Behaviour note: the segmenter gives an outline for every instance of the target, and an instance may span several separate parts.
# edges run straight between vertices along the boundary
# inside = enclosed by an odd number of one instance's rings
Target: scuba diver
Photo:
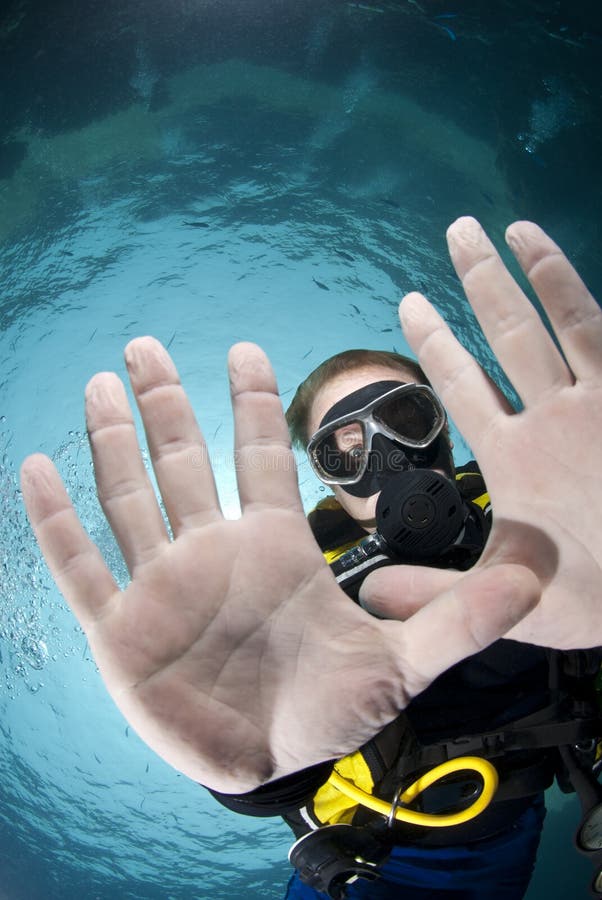
[[[602,887],[602,803],[597,779],[599,723],[595,676],[602,637],[600,609],[602,486],[599,451],[602,428],[602,311],[558,246],[534,223],[514,222],[505,236],[550,320],[546,326],[475,219],[462,218],[448,230],[449,253],[488,344],[523,404],[517,412],[422,295],[409,294],[399,307],[402,328],[436,394],[419,370],[399,358],[371,361],[310,387],[306,425],[291,425],[307,444],[314,469],[335,495],[306,519],[275,375],[266,356],[256,344],[235,344],[228,356],[241,517],[227,520],[221,510],[209,453],[172,358],[157,339],[140,337],[126,346],[125,359],[162,502],[145,466],[126,389],[114,372],[97,373],[86,387],[86,417],[99,499],[131,575],[123,591],[82,525],[52,460],[35,453],[22,463],[21,483],[28,516],[53,576],[84,631],[106,687],[133,730],[170,765],[244,813],[287,816],[297,838],[289,856],[296,869],[288,896],[446,897],[519,897],[530,872],[543,816],[541,796],[553,776],[578,791],[583,815],[576,843],[594,862],[594,888]],[[442,404],[446,407],[480,463],[454,473]]]
[[[355,753],[337,761],[327,779],[309,796],[306,772],[238,798],[213,793],[228,808],[256,816],[281,811],[297,838],[288,857],[296,869],[288,888],[286,900],[348,897],[417,900],[438,896],[469,900],[517,900],[524,895],[532,875],[545,812],[543,794],[558,774],[566,788],[568,776],[558,752],[558,742],[582,747],[576,766],[591,770],[602,725],[594,687],[602,656],[597,650],[561,654],[503,638],[476,655],[453,666],[414,699],[397,719]],[[293,444],[306,450],[314,474],[333,491],[308,515],[311,529],[340,585],[352,600],[362,603],[362,583],[368,574],[387,565],[406,563],[466,570],[479,559],[490,530],[492,511],[485,483],[475,462],[455,468],[445,411],[419,364],[407,357],[383,351],[349,350],[324,361],[299,387],[286,414]],[[418,794],[402,821],[396,820],[394,804],[415,782],[439,765],[444,773]],[[304,804],[293,805],[305,789]],[[484,758],[493,768],[480,768]]]

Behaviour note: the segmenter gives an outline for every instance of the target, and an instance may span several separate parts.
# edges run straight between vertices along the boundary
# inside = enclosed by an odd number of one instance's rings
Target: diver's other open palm
[[[408,295],[401,307],[402,324],[410,344],[479,462],[492,499],[494,526],[479,568],[510,561],[530,567],[539,577],[543,590],[542,601],[507,637],[563,649],[602,645],[602,311],[557,245],[535,224],[521,221],[509,227],[506,239],[542,303],[561,349],[556,346],[537,312],[507,270],[487,235],[474,219],[463,218],[449,228],[448,241],[452,261],[490,346],[520,397],[524,408],[516,413],[426,300],[419,294]],[[397,567],[375,573],[365,583],[361,602],[379,614],[405,618],[452,584],[460,592],[463,576],[442,571]]]
[[[222,517],[207,449],[168,353],[154,338],[140,338],[128,345],[126,359],[133,390],[143,419],[152,462],[172,532],[170,536],[139,451],[133,419],[122,382],[110,372],[93,377],[86,392],[86,412],[100,501],[132,575],[128,588],[121,593],[98,550],[85,534],[57,473],[47,457],[32,455],[22,466],[22,486],[30,520],[57,583],[81,623],[110,695],[141,737],[173,766],[212,788],[226,792],[248,791],[261,783],[351,751],[371,737],[446,667],[490,642],[507,629],[536,601],[538,584],[527,570],[509,566],[505,599],[500,604],[494,590],[498,579],[488,571],[457,599],[453,591],[406,623],[379,622],[349,601],[336,584],[306,523],[297,487],[296,470],[273,373],[264,354],[252,344],[237,345],[230,354],[230,373],[236,430],[235,460],[243,516],[233,522]]]

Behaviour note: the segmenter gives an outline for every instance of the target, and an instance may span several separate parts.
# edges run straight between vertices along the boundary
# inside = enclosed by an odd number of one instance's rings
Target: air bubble
[[[21,643],[21,648],[26,661],[31,668],[38,670],[44,668],[49,656],[47,645],[43,640],[38,640],[25,637]]]

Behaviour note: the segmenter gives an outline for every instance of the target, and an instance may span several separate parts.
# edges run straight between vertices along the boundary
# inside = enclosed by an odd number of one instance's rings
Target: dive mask
[[[311,466],[319,479],[326,484],[342,486],[347,492],[355,496],[367,497],[380,491],[385,480],[398,473],[416,468],[434,468],[441,451],[439,437],[446,423],[446,413],[440,401],[431,388],[425,385],[392,381],[381,381],[369,385],[354,392],[334,405],[323,418],[318,429],[309,441],[307,450]]]

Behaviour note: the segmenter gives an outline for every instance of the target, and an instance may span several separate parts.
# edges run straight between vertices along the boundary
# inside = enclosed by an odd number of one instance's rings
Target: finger
[[[512,412],[510,404],[466,349],[456,339],[447,325],[427,300],[421,294],[411,293],[404,298],[400,307],[400,319],[405,336],[437,393],[460,431],[478,456],[481,441],[496,421]]]
[[[385,619],[395,619],[404,621],[441,593],[450,589],[464,574],[457,572],[410,565],[396,565],[379,569],[368,575],[362,584],[359,594],[359,602],[362,607],[372,614]]]
[[[21,469],[21,485],[28,516],[42,552],[55,581],[83,628],[86,632],[101,615],[118,590],[117,586],[98,549],[89,538],[79,520],[56,469],[47,457],[38,454],[26,458]]]
[[[574,374],[580,379],[600,378],[602,367],[602,311],[575,270],[555,243],[535,224],[528,222],[516,222],[507,229],[506,236],[508,243],[544,306],[568,362]]]
[[[130,572],[156,556],[168,541],[168,535],[154,491],[141,457],[132,414],[123,385],[114,373],[100,373],[92,378],[86,389],[86,418],[92,453],[99,501],[114,533]]]
[[[272,506],[302,511],[302,506],[298,488],[296,466],[274,374],[268,359],[261,349],[254,344],[242,343],[234,346],[230,351],[229,362],[232,401],[235,421],[235,447],[239,493],[243,509],[255,506]]]
[[[218,495],[209,458],[207,447],[179,378],[176,368],[168,353],[158,341],[148,336],[131,341],[124,352],[131,383],[143,421],[150,454],[161,494],[173,533],[176,537],[185,530],[198,527],[221,517]]]
[[[494,353],[525,405],[539,398],[544,394],[572,384],[572,375],[535,309],[507,270],[495,248],[477,221],[468,216],[454,222],[447,234],[450,256],[468,298],[486,338]]]
[[[400,626],[403,630],[406,661],[414,675],[409,677],[409,688],[414,693],[420,692],[440,674],[461,660],[480,651],[499,638],[503,636],[536,606],[541,592],[538,580],[530,570],[520,566],[507,564],[484,569],[475,569],[466,574],[450,589],[425,606]]]

